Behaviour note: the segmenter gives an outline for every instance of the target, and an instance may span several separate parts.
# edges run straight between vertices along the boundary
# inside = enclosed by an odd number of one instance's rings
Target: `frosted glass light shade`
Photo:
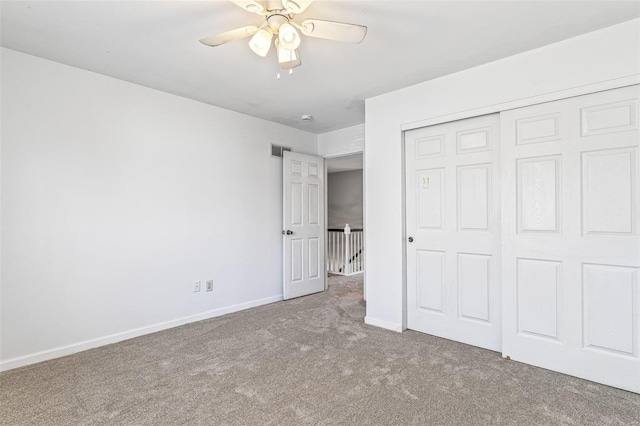
[[[280,26],[279,31],[279,40],[280,46],[284,49],[290,50],[294,50],[298,48],[300,44],[300,36],[294,27],[290,23],[285,23]]]
[[[273,34],[270,29],[263,28],[256,32],[248,43],[253,52],[260,56],[265,57],[268,53],[270,49]]]
[[[301,60],[297,50],[289,50],[282,48],[279,39],[276,39],[275,43],[277,51],[278,61],[281,68],[286,69],[291,69],[301,65]]]

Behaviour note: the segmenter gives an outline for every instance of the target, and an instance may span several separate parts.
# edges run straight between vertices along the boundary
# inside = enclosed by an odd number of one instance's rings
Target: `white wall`
[[[498,111],[507,104],[511,105],[531,103],[543,97],[562,95],[562,91],[578,93],[588,85],[600,83],[604,86],[637,80],[640,73],[640,20],[635,20],[598,31],[414,86],[366,100],[365,199],[365,217],[367,265],[367,323],[400,331],[404,325],[403,306],[404,259],[403,162],[402,128],[412,127],[411,123],[446,116],[452,118]]]
[[[365,124],[361,124],[353,126],[318,135],[318,155],[322,157],[332,157],[345,155],[363,152],[364,146]]]
[[[270,142],[293,147],[294,151],[317,154],[316,135],[2,48],[1,275],[1,358],[3,370],[254,305],[280,300],[282,291],[282,238],[281,160],[270,156]],[[192,280],[214,279],[214,293],[192,293]]]
[[[328,228],[339,229],[344,228],[347,223],[354,229],[363,227],[363,175],[362,170],[354,170],[350,171],[329,173],[327,177],[327,189],[328,217],[327,224]]]

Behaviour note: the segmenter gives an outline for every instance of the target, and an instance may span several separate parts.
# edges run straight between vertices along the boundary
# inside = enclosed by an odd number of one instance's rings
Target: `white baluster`
[[[355,252],[353,243],[354,241],[354,236],[355,235],[351,234],[348,236],[349,242],[349,253],[348,257],[349,267],[349,273],[353,275],[354,269],[354,261],[353,256]]]
[[[341,234],[336,233],[335,248],[335,256],[336,262],[335,269],[336,273],[341,272],[340,269],[340,265],[341,259],[340,250],[339,250],[341,238]]]
[[[340,238],[341,240],[340,252],[341,264],[342,273],[344,274],[346,269],[344,254],[345,246],[345,242],[346,242],[344,234],[341,234]]]
[[[356,265],[356,269],[359,273],[360,269],[360,256],[359,243],[360,233],[359,231],[356,235],[355,249],[355,253],[356,259],[355,258]]]
[[[356,233],[355,249],[355,253],[356,259],[355,257],[356,267],[355,269],[358,273],[360,270],[360,248],[359,250],[360,245],[359,240],[360,242],[360,232]]]
[[[340,263],[341,273],[344,274],[346,269],[344,254],[345,246],[345,238],[344,233],[343,231],[340,235],[340,244],[339,251]]]
[[[357,264],[356,266],[357,258],[357,251],[356,246],[357,232],[356,234],[351,236],[351,243],[352,247],[351,252],[351,266],[352,264],[351,271],[352,273],[357,272]]]
[[[359,237],[358,235],[359,243],[360,247],[358,251],[358,264],[360,265],[360,269],[362,272],[362,255],[363,247],[362,236],[365,234],[362,232],[361,231]]]
[[[335,256],[335,250],[333,246],[333,236],[334,236],[333,232],[329,232],[329,260],[330,266],[329,264],[329,269],[332,273],[334,271],[333,260],[333,256]]]
[[[337,257],[337,242],[338,244],[337,237],[337,236],[334,232],[333,241],[333,271],[336,272],[337,272],[337,263],[336,265]]]
[[[362,232],[359,232],[358,239],[358,257],[359,271],[363,270],[362,269],[362,261],[361,263],[362,255]]]
[[[358,256],[359,262],[359,270],[362,271],[363,269],[362,257],[363,249],[363,232],[360,232],[359,237],[359,258]]]
[[[345,263],[345,267],[344,269],[345,275],[350,275],[351,266],[350,257],[350,245],[351,237],[350,239],[351,229],[349,225],[350,224],[346,224],[344,228],[345,243],[344,247]]]
[[[331,236],[332,232],[328,232],[327,235],[327,268],[330,273],[331,271]]]
[[[328,248],[327,253],[327,257],[328,269],[330,273],[332,270],[332,246],[331,248],[332,235],[333,233],[329,231],[328,234],[327,246]]]
[[[331,237],[330,247],[331,255],[331,271],[335,273],[335,234],[336,233],[332,232],[330,233]]]
[[[364,267],[364,265],[362,263],[362,255],[364,252],[364,239],[363,241],[364,236],[364,232],[360,232],[360,250],[358,253],[358,261],[360,264],[360,268],[361,272],[362,270]]]

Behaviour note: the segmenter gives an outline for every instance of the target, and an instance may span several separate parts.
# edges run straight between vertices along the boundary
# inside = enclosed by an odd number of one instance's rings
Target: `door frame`
[[[401,138],[401,187],[402,195],[401,200],[403,249],[402,250],[402,318],[401,331],[407,330],[407,257],[406,244],[407,234],[406,201],[407,197],[406,188],[406,149],[405,132],[416,129],[495,113],[499,113],[503,111],[535,105],[588,94],[640,84],[640,74],[566,89],[526,98],[511,99],[504,102],[438,116],[429,117],[422,120],[404,123],[400,126]],[[363,163],[363,177],[364,173],[364,161]],[[366,185],[364,197],[366,198]],[[365,269],[365,281],[366,279],[366,267]]]
[[[361,154],[363,158],[363,169],[362,167],[363,177],[362,181],[363,189],[363,247],[367,247],[366,246],[366,236],[367,230],[364,224],[366,221],[366,167],[364,159],[364,149],[346,153],[323,156],[325,160],[325,189],[324,193],[325,201],[325,241],[328,241],[328,191],[329,193],[328,184],[328,169],[326,161],[332,159],[346,157]],[[366,252],[366,248],[365,249],[365,254],[363,262],[363,297],[365,301],[367,300],[366,293],[366,278],[367,270],[366,265],[367,259]],[[328,245],[325,245],[325,278],[327,274],[326,260],[328,255]],[[328,290],[328,278],[325,281],[325,290]]]

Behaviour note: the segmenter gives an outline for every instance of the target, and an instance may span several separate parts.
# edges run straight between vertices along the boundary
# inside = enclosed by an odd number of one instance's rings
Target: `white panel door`
[[[309,155],[284,151],[283,156],[284,165],[283,170],[283,192],[284,206],[283,210],[284,268],[283,275],[284,279],[283,290],[284,300],[324,291],[326,274],[325,269],[324,178],[324,159]]]
[[[638,102],[640,86],[634,86],[503,112],[501,116],[502,135],[503,229],[503,355],[516,360],[640,393],[640,329],[638,276],[640,264],[638,168],[639,162]]]
[[[501,331],[500,250],[498,138],[499,134],[499,115],[495,114],[405,132],[406,182],[407,268],[407,326],[411,329],[497,351],[501,350]]]

